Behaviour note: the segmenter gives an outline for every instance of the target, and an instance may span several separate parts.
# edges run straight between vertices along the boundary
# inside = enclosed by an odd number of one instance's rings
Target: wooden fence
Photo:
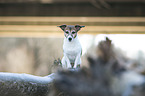
[[[93,35],[100,34],[145,34],[145,17],[0,17],[0,37],[39,37],[58,36],[63,36],[63,33],[61,29],[57,27],[58,25],[65,24],[72,25],[76,24],[85,25],[86,27],[82,29],[79,33],[80,34],[95,34]]]

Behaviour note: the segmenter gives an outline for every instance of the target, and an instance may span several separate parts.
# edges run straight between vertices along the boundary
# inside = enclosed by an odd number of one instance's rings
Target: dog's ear
[[[60,27],[64,32],[64,28],[65,29],[67,25],[65,24],[61,25],[56,27]]]
[[[79,31],[82,27],[86,27],[85,26],[75,25],[76,30]]]

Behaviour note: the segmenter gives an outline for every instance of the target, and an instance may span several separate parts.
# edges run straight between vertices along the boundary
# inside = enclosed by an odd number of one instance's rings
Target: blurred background
[[[55,59],[62,58],[63,54],[62,46],[64,36],[62,30],[57,27],[58,25],[65,24],[72,25],[76,24],[85,25],[86,27],[82,29],[79,33],[79,38],[83,48],[83,53],[82,60],[85,67],[86,60],[86,55],[92,55],[99,41],[103,39],[107,36],[111,39],[115,47],[119,52],[123,53],[126,57],[138,62],[137,64],[144,67],[145,57],[145,48],[144,44],[145,38],[145,0],[0,0],[0,72],[7,72],[26,73],[43,76],[51,73],[53,68],[53,63]]]

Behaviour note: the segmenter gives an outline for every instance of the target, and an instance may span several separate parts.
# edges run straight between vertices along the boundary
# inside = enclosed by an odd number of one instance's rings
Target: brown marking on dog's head
[[[72,41],[77,35],[77,33],[82,27],[86,27],[85,26],[75,25],[68,25],[62,24],[64,25],[57,26],[60,27],[64,32],[64,34],[66,38],[68,38],[69,41]]]

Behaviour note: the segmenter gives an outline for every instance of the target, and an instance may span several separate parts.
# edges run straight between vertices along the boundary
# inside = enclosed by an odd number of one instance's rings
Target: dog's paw
[[[80,64],[77,64],[77,65],[72,68],[80,68]]]

